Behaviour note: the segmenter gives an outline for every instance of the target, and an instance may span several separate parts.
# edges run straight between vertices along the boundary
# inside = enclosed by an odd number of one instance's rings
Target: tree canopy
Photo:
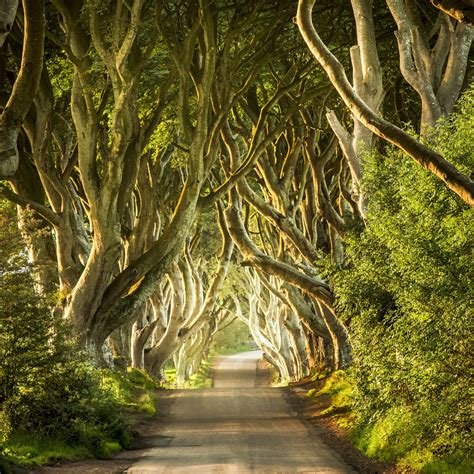
[[[243,323],[285,383],[319,372],[346,369],[353,375],[359,405],[361,430],[396,412],[413,421],[413,435],[449,453],[465,450],[470,405],[464,397],[472,370],[465,362],[471,350],[473,160],[472,7],[439,1],[358,0],[330,2],[326,0],[202,0],[184,1],[8,0],[0,9],[0,174],[2,245],[0,341],[0,417],[18,402],[17,391],[32,361],[42,366],[49,335],[55,334],[59,359],[72,364],[94,392],[93,368],[130,366],[162,379],[166,365],[174,364],[181,385],[198,370],[215,340],[235,319]],[[18,327],[28,355],[19,362],[15,336]],[[71,344],[82,353],[75,362]]]

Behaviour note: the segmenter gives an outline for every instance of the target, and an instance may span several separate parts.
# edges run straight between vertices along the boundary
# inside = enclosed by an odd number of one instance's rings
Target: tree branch
[[[42,73],[45,29],[45,9],[44,0],[23,0],[24,24],[23,47],[21,65],[10,96],[0,117],[0,177],[12,176],[17,170],[19,162],[19,154],[17,146],[17,142],[19,131],[35,97],[38,89]]]
[[[342,65],[321,40],[313,25],[312,18],[312,12],[315,0],[299,0],[297,16],[296,20],[300,31],[311,52],[326,72],[333,85],[346,105],[357,118],[368,128],[378,135],[404,151],[418,163],[446,183],[447,187],[460,196],[462,200],[472,207],[474,206],[474,183],[469,177],[463,174],[454,166],[433,150],[427,147],[399,128],[377,115],[355,92],[348,80],[344,69]]]

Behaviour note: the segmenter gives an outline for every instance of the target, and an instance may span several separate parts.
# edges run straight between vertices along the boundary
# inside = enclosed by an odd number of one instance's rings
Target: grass
[[[176,379],[176,369],[172,367],[165,369],[165,383],[162,385],[166,388],[171,389],[181,388],[182,389],[190,389],[211,388],[213,384],[213,381],[210,375],[210,370],[212,366],[215,356],[211,355],[201,363],[200,367],[197,373],[191,375],[189,379],[185,383],[178,387]]]
[[[436,450],[436,444],[443,445],[445,441],[441,436],[436,437],[426,435],[430,428],[429,423],[415,413],[403,407],[398,407],[387,411],[373,422],[362,425],[353,430],[351,437],[356,447],[369,456],[388,462],[395,462],[402,467],[407,467],[423,473],[436,474],[448,473],[453,474],[462,474],[474,472],[474,460],[467,458],[466,453],[452,454],[443,454],[443,450]],[[424,431],[425,437],[421,438]]]
[[[470,473],[474,472],[474,461],[470,460],[466,460],[463,456],[452,455],[445,458],[446,459],[441,459],[429,461],[422,466],[421,472],[425,474],[463,474]]]
[[[65,441],[57,438],[38,436],[33,436],[28,434],[12,433],[1,452],[3,459],[0,459],[0,470],[2,469],[9,473],[7,466],[16,465],[26,468],[34,467],[39,465],[50,464],[63,460],[73,461],[88,458],[92,458],[95,456],[85,446],[72,446]]]
[[[325,400],[329,406],[320,413],[329,416],[340,427],[346,430],[349,438],[356,447],[366,455],[385,462],[396,463],[402,470],[406,468],[422,473],[431,474],[463,474],[474,472],[474,460],[467,458],[465,453],[445,455],[435,449],[436,445],[443,445],[443,439],[439,438],[430,441],[420,438],[421,433],[429,432],[429,425],[430,421],[404,407],[393,408],[375,417],[370,421],[363,421],[356,412],[354,390],[350,377],[343,371],[337,371],[326,377],[321,388],[308,390],[307,397],[315,401]],[[313,379],[318,381],[318,376]]]
[[[99,458],[107,458],[114,454],[122,449],[121,444],[115,440],[101,440],[100,447],[100,453],[95,449],[79,444],[73,444],[69,441],[64,440],[60,438],[13,432],[6,443],[1,450],[0,461],[0,472],[4,473],[15,472],[13,466],[17,466],[23,468],[32,468],[43,465],[50,465],[62,461],[75,461],[84,459]]]
[[[127,410],[144,413],[153,416],[156,412],[156,396],[154,391],[160,387],[159,382],[155,381],[150,375],[140,369],[128,368],[126,374],[116,371],[113,372],[105,371],[102,379],[102,383],[113,392],[121,407]]]
[[[319,390],[315,389],[308,391],[307,396],[313,399],[320,397],[325,397],[329,399],[329,406],[320,413],[324,415],[330,415],[339,427],[344,429],[349,430],[355,425],[356,417],[352,409],[354,405],[354,399],[353,388],[349,380],[343,371],[338,371],[327,376],[322,387]],[[311,378],[315,381],[321,379],[315,375]]]
[[[198,372],[190,376],[190,380],[189,381],[192,388],[212,388],[213,384],[213,381],[210,375],[210,370],[213,364],[214,356],[210,356],[208,359],[204,360],[201,364]]]

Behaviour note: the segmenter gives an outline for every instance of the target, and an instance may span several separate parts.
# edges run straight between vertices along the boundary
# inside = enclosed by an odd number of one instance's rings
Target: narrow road
[[[220,358],[215,367],[214,389],[192,390],[175,390],[172,396],[173,401],[168,415],[161,419],[159,433],[151,440],[151,446],[136,463],[128,469],[126,473],[251,473],[354,473],[340,457],[323,443],[309,434],[303,422],[296,418],[286,401],[284,391],[278,388],[256,388],[256,364],[262,353],[255,351]]]

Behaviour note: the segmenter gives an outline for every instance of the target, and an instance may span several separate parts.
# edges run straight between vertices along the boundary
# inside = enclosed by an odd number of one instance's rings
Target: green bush
[[[472,306],[473,286],[472,256],[474,229],[474,212],[431,174],[393,148],[387,148],[384,154],[376,153],[366,158],[364,166],[364,185],[369,201],[367,227],[360,233],[349,236],[345,265],[333,269],[330,276],[337,298],[337,308],[350,330],[354,361],[351,378],[355,381],[356,410],[359,416],[359,428],[355,435],[358,444],[366,452],[389,461],[400,460],[420,469],[440,463],[472,457],[471,446],[472,400],[469,396],[474,357],[473,348]],[[463,171],[474,168],[474,91],[469,91],[461,102],[459,112],[441,124],[428,140]]]
[[[90,456],[105,457],[119,445],[126,446],[129,442],[129,431],[121,411],[120,403],[113,391],[103,383],[104,373],[94,367],[78,349],[67,328],[54,310],[54,298],[50,296],[39,297],[35,292],[32,271],[16,235],[18,231],[11,225],[12,209],[6,205],[0,240],[0,365],[0,456],[27,463],[32,459],[41,460],[38,446],[47,446],[50,442],[56,446],[77,445]],[[31,439],[29,457],[23,451],[17,440]]]

